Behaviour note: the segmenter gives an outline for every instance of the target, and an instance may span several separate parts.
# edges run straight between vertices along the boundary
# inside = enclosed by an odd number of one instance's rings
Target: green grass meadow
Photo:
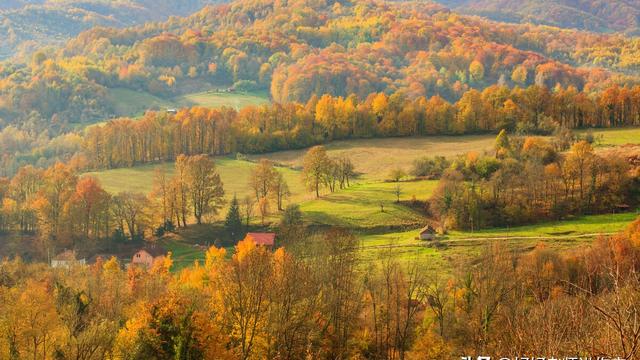
[[[629,128],[605,129],[580,130],[575,132],[583,136],[590,132],[596,139],[597,146],[616,146],[630,144],[634,144],[636,145],[640,144],[640,128],[634,127]]]
[[[394,183],[389,182],[375,183],[370,182],[358,183],[346,189],[322,196],[321,198],[303,202],[301,208],[308,222],[317,225],[329,225],[361,230],[419,226],[424,223],[424,214],[404,204],[414,199],[425,202],[431,195],[437,184],[437,181],[415,181]],[[396,186],[400,189],[400,203],[397,203]]]
[[[213,108],[225,106],[234,108],[238,110],[246,106],[268,104],[270,102],[268,93],[266,91],[246,92],[222,93],[208,91],[189,94],[172,99],[180,107],[184,107],[199,106]]]
[[[150,164],[129,168],[122,168],[86,173],[85,176],[92,176],[98,179],[104,188],[111,193],[116,193],[125,191],[132,192],[139,192],[147,194],[152,190],[154,174],[157,168],[163,169],[168,177],[173,176],[175,170],[173,161],[160,164]],[[251,169],[257,165],[252,162],[234,159],[227,157],[217,157],[215,160],[217,170],[219,173],[223,182],[226,196],[229,200],[235,193],[239,199],[251,193],[248,182]],[[283,174],[294,197],[299,195],[303,195],[304,189],[299,172],[288,168],[277,167],[277,170]]]
[[[400,168],[406,171],[410,170],[415,159],[422,157],[433,157],[437,155],[448,157],[453,157],[471,152],[476,152],[480,154],[493,152],[495,140],[495,135],[434,136],[372,139],[359,139],[335,141],[325,145],[329,156],[336,157],[347,154],[354,164],[355,170],[361,174],[363,178],[374,181],[380,181],[388,179],[390,171],[396,168]],[[299,149],[256,155],[250,155],[251,159],[267,158],[275,162],[300,169],[306,149]]]
[[[270,102],[268,93],[266,91],[246,92],[237,92],[229,93],[225,92],[205,91],[187,94],[172,98],[162,98],[143,91],[139,91],[123,88],[109,89],[107,99],[113,104],[115,115],[123,117],[137,117],[142,115],[148,110],[165,110],[169,108],[175,108],[199,106],[213,108],[225,106],[234,108],[237,110],[250,105],[257,105],[266,104]]]
[[[600,234],[611,234],[623,230],[632,222],[640,216],[639,212],[584,216],[569,220],[544,223],[519,227],[490,229],[474,232],[453,231],[435,242],[423,241],[417,239],[419,229],[382,234],[364,235],[360,236],[363,258],[367,260],[376,260],[392,249],[404,262],[434,263],[438,266],[444,266],[449,263],[449,270],[480,254],[487,245],[498,242],[507,248],[517,252],[523,252],[531,250],[540,244],[550,248],[565,251],[571,251],[588,245]],[[448,260],[441,264],[442,260]]]
[[[143,115],[149,109],[161,110],[176,107],[176,103],[169,99],[164,99],[145,92],[122,88],[109,89],[107,97],[108,100],[113,104],[116,115],[124,117],[126,116],[135,117]]]

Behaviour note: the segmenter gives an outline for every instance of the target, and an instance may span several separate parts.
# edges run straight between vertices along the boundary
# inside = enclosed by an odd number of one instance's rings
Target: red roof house
[[[274,233],[247,233],[247,234],[244,240],[251,239],[258,245],[262,246],[273,247],[275,246],[275,240],[276,234]]]

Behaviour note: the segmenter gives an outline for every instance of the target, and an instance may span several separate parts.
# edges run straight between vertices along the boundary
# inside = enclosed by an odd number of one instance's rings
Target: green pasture
[[[165,110],[171,108],[175,108],[199,106],[212,108],[225,106],[239,109],[251,105],[258,105],[265,104],[270,102],[268,93],[266,91],[246,92],[218,92],[213,90],[191,93],[172,98],[162,98],[143,91],[138,91],[125,88],[114,88],[108,90],[107,100],[112,104],[115,114],[122,117],[126,116],[135,117],[143,115],[147,110]]]
[[[628,128],[604,129],[579,130],[575,132],[584,137],[589,131],[595,138],[597,146],[616,146],[628,144],[633,144],[637,145],[640,144],[640,128],[636,127],[632,127]]]
[[[173,161],[159,164],[149,164],[128,168],[120,168],[88,173],[84,175],[96,177],[109,193],[127,192],[140,192],[146,194],[152,190],[154,176],[156,169],[163,169],[168,177],[173,176],[175,169]],[[238,160],[228,157],[216,157],[215,161],[217,170],[223,182],[226,196],[229,200],[235,193],[241,200],[244,196],[252,194],[248,183],[251,170],[256,164],[248,161]],[[294,197],[304,195],[304,189],[299,171],[277,166],[277,170],[283,174]]]
[[[315,225],[331,225],[360,230],[392,228],[418,226],[424,223],[424,215],[419,209],[420,205],[416,204],[416,208],[406,205],[414,199],[418,201],[426,201],[431,195],[437,184],[437,181],[416,181],[393,183],[389,182],[377,183],[357,183],[346,189],[339,190],[331,194],[324,194],[321,198],[303,202],[301,208],[308,222]],[[400,203],[397,203],[396,188],[400,189]]]
[[[439,156],[452,157],[470,152],[476,152],[480,154],[492,152],[495,141],[495,135],[465,135],[461,136],[437,136],[415,137],[370,139],[360,139],[335,141],[325,145],[327,149],[329,156],[336,157],[347,154],[353,162],[357,172],[361,173],[363,178],[376,181],[387,180],[392,169],[400,168],[408,172],[412,167],[414,160],[418,158]],[[302,161],[307,149],[301,149],[249,156],[253,159],[268,158],[275,162],[298,168],[302,167]]]

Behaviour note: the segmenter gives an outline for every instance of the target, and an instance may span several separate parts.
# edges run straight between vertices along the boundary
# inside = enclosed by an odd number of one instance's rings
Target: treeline
[[[532,137],[510,140],[504,131],[497,136],[495,156],[480,156],[476,153],[471,153],[452,162],[444,172],[430,203],[430,209],[440,220],[443,229],[452,228],[474,230],[490,227],[502,227],[534,223],[546,220],[556,220],[575,215],[608,213],[633,209],[640,199],[637,189],[639,179],[630,173],[628,161],[621,157],[603,157],[594,152],[590,144],[584,140],[574,143],[568,152],[561,152],[570,142],[552,143],[542,138]],[[443,171],[441,167],[416,163],[416,171]]]
[[[149,112],[140,120],[122,119],[112,121],[103,126],[91,126],[84,138],[84,151],[91,167],[100,168],[131,166],[142,163],[175,159],[179,154],[202,154],[257,153],[306,147],[333,140],[355,138],[447,134],[462,134],[492,132],[506,129],[521,133],[550,133],[561,127],[571,128],[588,127],[611,127],[640,125],[640,86],[631,88],[611,87],[598,96],[590,96],[575,89],[558,87],[553,91],[534,85],[524,89],[493,86],[482,91],[468,90],[458,102],[451,104],[439,96],[411,98],[400,92],[390,95],[375,93],[360,101],[355,94],[346,98],[328,96],[314,97],[305,104],[291,103],[248,107],[238,111],[228,108],[214,109],[196,108],[180,110],[176,115]]]
[[[640,307],[640,284],[637,274],[640,269],[639,221],[612,238],[600,238],[591,246],[566,256],[540,245],[535,250],[518,256],[496,245],[490,246],[477,258],[449,277],[425,271],[424,264],[400,264],[387,254],[373,264],[359,260],[355,236],[335,230],[318,237],[299,236],[294,243],[273,252],[250,241],[240,241],[229,261],[223,248],[210,247],[204,262],[171,274],[172,255],[158,261],[147,271],[135,266],[123,271],[117,259],[99,259],[93,266],[54,270],[43,265],[4,260],[0,264],[0,357],[9,359],[28,358],[222,359],[297,358],[332,359],[448,359],[479,354],[495,357],[544,353],[557,358],[583,354],[636,359],[640,345],[636,320]]]

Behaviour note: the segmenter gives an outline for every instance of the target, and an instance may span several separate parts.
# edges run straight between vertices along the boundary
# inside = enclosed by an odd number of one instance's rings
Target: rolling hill
[[[407,2],[365,2],[322,4],[303,0],[280,3],[241,0],[228,4],[207,7],[191,16],[122,29],[98,27],[81,33],[66,44],[63,50],[52,53],[41,52],[28,64],[5,63],[0,66],[0,94],[6,99],[0,103],[0,117],[8,124],[20,125],[28,118],[40,117],[43,124],[55,117],[57,123],[99,121],[114,115],[114,104],[104,100],[109,88],[125,88],[167,98],[233,84],[246,91],[267,90],[276,102],[305,102],[312,97],[327,94],[346,97],[352,94],[362,99],[376,92],[402,92],[411,97],[439,95],[449,100],[457,100],[468,89],[482,89],[495,84],[526,86],[537,84],[552,88],[557,84],[595,91],[614,83],[627,84],[637,80],[638,51],[633,40],[619,35],[603,35],[538,26],[497,23],[473,17],[461,16],[433,3]],[[45,20],[35,18],[27,23],[47,24]],[[32,5],[10,11],[31,11]],[[38,31],[47,27],[30,27]]]
[[[32,50],[45,46],[64,44],[68,39],[75,36],[81,32],[96,26],[124,27],[142,24],[151,21],[160,21],[165,20],[171,16],[186,16],[208,4],[219,2],[214,0],[190,0],[168,1],[132,0],[113,1],[101,0],[30,0],[18,1],[0,1],[0,33],[8,35],[0,37],[0,59],[9,57],[15,54],[27,54]]]
[[[601,32],[623,32],[629,34],[637,35],[640,30],[640,1],[634,0],[627,1],[623,0],[546,0],[542,1],[528,0],[439,0],[437,1],[459,12],[483,16],[499,21],[520,22],[527,22],[569,28],[573,28]]]

